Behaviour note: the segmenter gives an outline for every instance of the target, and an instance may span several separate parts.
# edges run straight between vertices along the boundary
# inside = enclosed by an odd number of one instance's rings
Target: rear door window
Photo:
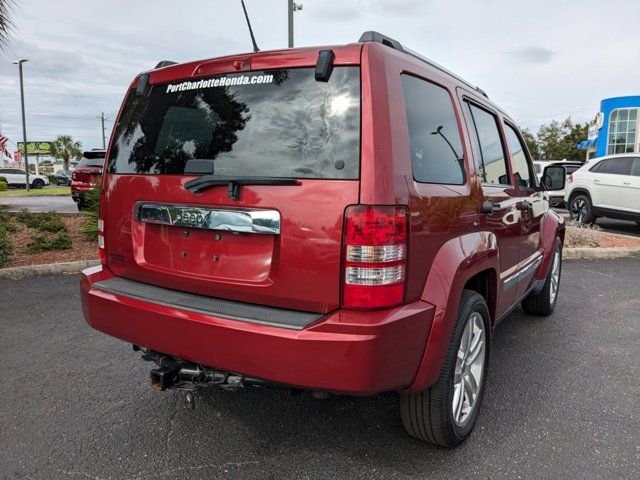
[[[505,122],[505,128],[506,138],[510,153],[511,163],[517,185],[526,188],[531,188],[535,186],[534,176],[531,170],[524,145],[515,129],[510,125]]]
[[[359,175],[360,131],[360,67],[336,67],[328,82],[315,81],[314,68],[305,68],[234,74],[154,85],[147,97],[136,96],[133,90],[129,95],[119,122],[111,149],[108,168],[110,173],[129,174],[185,174],[185,167],[190,160],[199,160],[198,165],[211,161],[214,176],[233,177],[245,176],[344,179],[357,179]]]
[[[471,127],[472,131],[471,137],[479,157],[477,163],[478,170],[481,177],[482,183],[496,185],[509,185],[510,183],[504,149],[499,131],[497,119],[494,115],[472,103],[467,103],[472,123]]]
[[[413,174],[414,178],[417,182],[445,184],[464,184],[466,177],[461,138],[451,98],[446,89],[429,82],[404,73],[401,77],[408,128]]]
[[[603,161],[597,172],[601,174],[609,174],[626,175],[630,175],[632,163],[633,158],[628,157],[623,158],[611,158]]]
[[[640,178],[640,158],[634,158],[631,170],[631,175],[634,176],[639,176]]]

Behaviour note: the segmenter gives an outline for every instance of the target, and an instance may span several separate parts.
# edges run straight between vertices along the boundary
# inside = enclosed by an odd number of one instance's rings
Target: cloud
[[[295,13],[295,40],[297,46],[336,45],[355,42],[365,30],[378,30],[439,63],[482,88],[520,124],[536,129],[540,123],[572,114],[577,121],[587,121],[597,111],[600,99],[610,96],[639,94],[640,56],[629,54],[629,45],[640,45],[640,31],[636,24],[640,14],[640,2],[610,0],[605,9],[587,9],[580,0],[522,2],[514,9],[512,0],[457,0],[453,3],[442,0],[299,0],[305,9]],[[25,94],[30,136],[46,139],[58,133],[68,133],[80,139],[87,149],[101,145],[99,115],[103,110],[110,119],[106,127],[111,127],[127,88],[136,74],[153,67],[160,60],[188,61],[250,51],[250,41],[240,3],[221,0],[191,0],[181,3],[174,0],[89,2],[80,0],[22,0],[14,11],[15,32],[12,41],[0,55],[0,118],[5,132],[20,132],[20,104],[17,69],[10,61],[22,56],[30,60],[25,66]],[[287,1],[245,0],[259,47],[265,51],[287,47]],[[612,24],[625,35],[600,35],[595,42],[592,33]]]
[[[513,60],[524,63],[539,64],[545,64],[551,62],[555,52],[552,51],[543,47],[535,46],[527,46],[506,52],[507,56]]]

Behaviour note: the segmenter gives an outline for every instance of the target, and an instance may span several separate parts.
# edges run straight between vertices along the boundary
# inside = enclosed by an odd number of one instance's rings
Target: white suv
[[[640,224],[640,154],[623,154],[606,156],[592,160],[569,176],[565,189],[565,201],[568,206],[570,217],[580,223],[591,223],[599,216],[634,221]]]
[[[6,179],[9,186],[19,186],[23,187],[26,186],[26,174],[25,170],[12,168],[0,168],[0,176]],[[29,173],[29,180],[31,188],[39,189],[49,184],[49,180],[47,176],[33,174]]]

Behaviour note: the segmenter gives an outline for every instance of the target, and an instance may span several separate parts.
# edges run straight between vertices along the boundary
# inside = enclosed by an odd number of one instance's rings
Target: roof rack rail
[[[366,31],[359,37],[359,42],[372,42],[379,43],[414,57],[424,62],[448,75],[453,77],[479,93],[488,99],[487,93],[482,89],[472,84],[444,67],[414,51],[404,47],[402,45],[399,41],[375,31]]]

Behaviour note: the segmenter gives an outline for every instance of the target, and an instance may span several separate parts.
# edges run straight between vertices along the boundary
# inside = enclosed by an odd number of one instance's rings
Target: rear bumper
[[[101,290],[94,284],[114,277],[105,267],[95,267],[82,272],[81,295],[84,318],[95,329],[134,344],[208,366],[295,387],[361,395],[406,388],[413,380],[422,359],[434,312],[432,304],[420,301],[387,310],[370,312],[341,310],[329,314],[307,328],[296,330],[224,318],[142,300],[121,294]]]

